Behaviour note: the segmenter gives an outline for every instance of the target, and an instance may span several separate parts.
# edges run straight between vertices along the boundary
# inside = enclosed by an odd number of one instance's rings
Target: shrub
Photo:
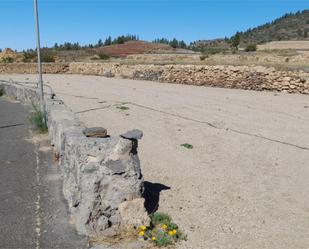
[[[24,63],[31,62],[36,59],[36,55],[37,56],[35,52],[25,52],[24,51],[22,60]]]
[[[140,227],[138,235],[146,240],[151,240],[158,247],[171,245],[181,240],[186,240],[186,235],[183,234],[179,229],[177,224],[173,223],[171,217],[168,215],[163,213],[157,212],[150,216],[151,220],[150,226],[149,227],[143,226]]]
[[[38,131],[40,133],[45,133],[49,130],[48,129],[46,122],[46,113],[45,113],[40,110],[35,106],[33,104],[33,110],[29,117],[28,118],[29,123],[32,125],[33,125],[34,130]]]
[[[231,49],[232,54],[236,54],[238,50],[239,49],[234,47],[232,48]]]
[[[286,59],[285,57],[285,62],[288,63],[290,59],[287,57]]]
[[[3,57],[0,62],[3,63],[13,63],[14,61],[15,60],[11,57]]]
[[[200,60],[203,61],[207,58],[209,58],[209,55],[204,54],[200,56]]]
[[[247,45],[247,47],[245,49],[246,52],[253,52],[257,50],[257,48],[256,44],[251,44]]]
[[[98,55],[101,60],[107,60],[111,57],[110,56],[104,53],[99,53]]]
[[[49,63],[54,62],[55,62],[55,60],[54,56],[47,54],[43,54],[41,57],[41,62]]]
[[[171,223],[171,219],[169,215],[164,213],[157,212],[155,213],[150,216],[152,224],[155,226],[161,224],[167,224]]]

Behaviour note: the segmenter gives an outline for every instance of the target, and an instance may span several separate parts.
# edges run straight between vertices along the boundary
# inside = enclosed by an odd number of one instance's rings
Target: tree
[[[107,37],[104,43],[104,46],[108,46],[112,44],[112,39],[110,35],[108,38]]]
[[[182,40],[183,41],[180,41],[178,45],[179,45],[179,48],[185,49],[187,47],[186,43]]]
[[[103,45],[102,39],[99,39],[97,44],[97,48],[98,47],[104,46]]]
[[[170,46],[174,48],[177,48],[179,44],[178,45],[178,41],[175,37],[171,42],[170,40]]]
[[[238,47],[240,43],[240,33],[238,32],[232,37],[231,38],[231,47],[238,49]]]

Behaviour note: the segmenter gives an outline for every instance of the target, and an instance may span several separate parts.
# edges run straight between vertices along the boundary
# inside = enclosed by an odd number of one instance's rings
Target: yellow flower
[[[174,235],[177,234],[177,230],[175,229],[173,230],[172,231]]]
[[[151,238],[153,242],[154,241],[156,240],[156,237],[153,237]]]
[[[163,230],[167,229],[167,225],[163,224],[165,225],[162,225],[162,229],[165,229]]]
[[[145,231],[147,227],[145,226],[140,226],[140,229],[143,231]]]
[[[140,231],[139,234],[139,236],[144,236],[145,232],[144,234],[144,231]]]
[[[174,235],[173,231],[169,231],[168,233],[171,237],[172,236]]]

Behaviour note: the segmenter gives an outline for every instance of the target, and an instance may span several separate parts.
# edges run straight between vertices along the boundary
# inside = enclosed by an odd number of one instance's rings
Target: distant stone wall
[[[21,74],[33,74],[37,73],[37,64],[35,63],[9,63],[3,64],[5,63],[0,63],[0,74],[8,74],[12,73]],[[67,73],[69,69],[69,64],[57,63],[43,63],[42,65],[42,69],[43,73],[47,73],[54,74],[59,73],[59,74],[63,73]]]
[[[260,66],[222,66],[224,65],[214,66],[186,65],[167,65],[163,66],[157,65],[125,65],[106,63],[70,63],[69,73],[76,74],[103,75],[101,76],[156,81],[170,83],[185,84],[203,86],[207,86],[227,88],[233,88],[262,91],[264,90],[277,91],[285,91],[291,93],[296,93],[309,94],[309,74],[304,72],[284,71],[279,71],[272,68],[268,68]]]
[[[92,236],[97,236],[102,235],[109,236],[113,236],[132,228],[149,223],[149,218],[144,207],[144,199],[142,198],[143,186],[143,178],[141,172],[140,164],[137,152],[137,139],[142,138],[142,133],[136,130],[117,136],[109,136],[102,138],[86,137],[83,133],[84,127],[71,110],[64,105],[62,101],[46,94],[45,99],[46,104],[49,135],[52,143],[59,158],[59,162],[63,175],[63,194],[68,203],[69,209],[76,226],[77,231],[81,234]],[[0,84],[0,89],[4,90],[5,95],[11,96],[23,102],[31,102],[36,105],[39,105],[39,97],[35,88],[32,88],[1,81]],[[127,216],[133,211],[135,215],[134,217]]]
[[[47,63],[43,65],[43,73],[68,73],[73,74],[96,75],[111,77],[155,81],[167,83],[187,84],[192,85],[228,88],[233,88],[262,91],[266,90],[271,91],[283,91],[291,93],[296,93],[309,94],[309,73],[290,71],[280,71],[270,67],[270,68],[259,66],[238,66],[220,65],[216,66],[200,65],[126,65],[114,63],[92,63],[74,62],[69,64]],[[37,73],[36,64],[32,63],[28,64],[24,63],[13,63],[9,64],[0,64],[0,73]]]

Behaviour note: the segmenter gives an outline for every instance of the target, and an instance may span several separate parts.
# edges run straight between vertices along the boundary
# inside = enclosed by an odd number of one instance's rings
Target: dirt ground
[[[305,50],[309,50],[309,42],[308,40],[306,41],[275,41],[267,43],[260,45],[258,45],[258,49],[262,49],[260,50],[267,49],[286,49]]]
[[[309,96],[200,87],[118,79],[110,79],[94,76],[66,75],[44,75],[44,79],[87,126],[104,126],[112,136],[134,128],[143,130],[144,136],[139,145],[139,152],[142,170],[146,181],[156,185],[161,192],[159,198],[159,210],[170,214],[188,236],[187,241],[177,245],[177,249],[225,249],[230,248],[237,249],[309,249],[309,183],[309,132]],[[33,75],[1,75],[0,79],[12,79],[20,81],[35,81],[37,77]],[[182,147],[184,143],[193,144],[193,150]]]

